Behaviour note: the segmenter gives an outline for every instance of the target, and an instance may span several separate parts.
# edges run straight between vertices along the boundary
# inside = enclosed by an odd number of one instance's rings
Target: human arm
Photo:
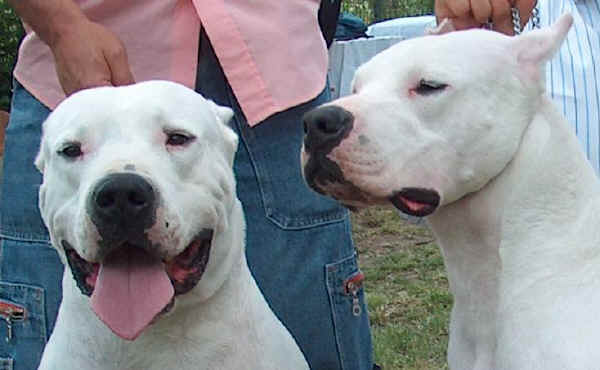
[[[88,19],[73,0],[7,0],[27,25],[33,29],[43,42],[47,44],[53,53],[55,60],[56,71],[63,90],[68,95],[85,88],[107,85],[120,85],[129,84],[134,82],[133,76],[130,70],[126,52],[122,43],[117,36],[103,26]]]
[[[437,20],[440,22],[445,18],[452,20],[454,27],[458,30],[470,28],[478,28],[490,21],[492,22],[494,30],[510,35],[514,35],[511,11],[511,0],[436,0],[434,8]],[[526,23],[530,16],[535,5],[535,0],[513,0],[514,6],[519,9],[522,26]]]

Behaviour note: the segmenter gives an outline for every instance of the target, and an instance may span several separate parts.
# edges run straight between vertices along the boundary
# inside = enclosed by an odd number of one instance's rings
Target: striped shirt
[[[568,12],[572,14],[574,19],[573,26],[556,56],[549,62],[546,69],[547,91],[572,126],[575,133],[596,173],[600,175],[600,96],[599,92],[600,84],[600,0],[539,0],[540,20],[540,26],[545,27],[554,22],[560,15]]]

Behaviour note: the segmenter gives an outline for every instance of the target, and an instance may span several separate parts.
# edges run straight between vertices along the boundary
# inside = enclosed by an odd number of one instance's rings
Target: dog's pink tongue
[[[404,202],[407,207],[408,208],[413,211],[419,211],[426,207],[426,205],[425,204],[409,200],[405,198],[401,198]]]
[[[124,339],[133,340],[149,325],[154,318],[171,300],[174,294],[174,289],[167,274],[163,263],[139,248],[123,248],[110,254],[101,265],[91,299],[92,308],[101,320],[117,335]]]

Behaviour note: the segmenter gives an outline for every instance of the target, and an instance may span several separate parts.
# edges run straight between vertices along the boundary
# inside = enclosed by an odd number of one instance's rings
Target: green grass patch
[[[418,225],[409,224],[400,217],[395,210],[374,208],[360,213],[353,216],[354,236],[359,253],[361,267],[366,276],[365,285],[372,329],[376,362],[385,369],[446,369],[446,350],[448,338],[448,322],[452,301],[444,268],[443,260],[430,232],[424,224]]]

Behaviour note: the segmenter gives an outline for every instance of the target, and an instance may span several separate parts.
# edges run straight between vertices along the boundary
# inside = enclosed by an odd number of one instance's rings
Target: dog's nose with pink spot
[[[152,226],[155,220],[156,206],[156,197],[154,189],[150,183],[141,176],[134,173],[126,172],[110,174],[101,179],[94,187],[88,200],[88,211],[93,222],[104,239],[117,241],[141,238],[144,234],[144,230]]]

